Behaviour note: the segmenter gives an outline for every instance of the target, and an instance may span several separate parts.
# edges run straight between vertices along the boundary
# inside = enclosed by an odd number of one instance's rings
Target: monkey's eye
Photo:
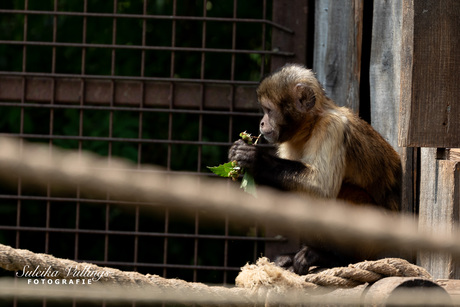
[[[271,109],[266,107],[262,107],[263,112],[266,114],[270,114],[271,113]]]

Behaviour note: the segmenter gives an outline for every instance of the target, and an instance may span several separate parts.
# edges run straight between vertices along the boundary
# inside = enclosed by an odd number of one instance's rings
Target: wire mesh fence
[[[259,0],[245,1],[120,0],[46,1],[15,0],[0,3],[0,133],[29,141],[45,143],[56,146],[81,152],[90,151],[105,156],[109,166],[114,156],[131,160],[139,166],[146,163],[160,165],[165,175],[178,173],[211,176],[206,167],[225,162],[228,147],[242,130],[257,132],[259,112],[256,104],[255,89],[259,79],[277,63],[293,60],[299,51],[291,48],[294,33],[302,32],[277,21],[286,13],[282,1]],[[78,186],[73,193],[62,194],[48,183],[41,189],[27,190],[19,177],[16,184],[0,187],[0,242],[12,246],[102,265],[194,281],[232,284],[240,266],[264,253],[266,243],[279,240],[265,235],[264,225],[243,226],[226,216],[217,217],[200,211],[186,217],[159,204],[153,208],[140,203],[112,200],[109,193],[104,201],[81,195]]]

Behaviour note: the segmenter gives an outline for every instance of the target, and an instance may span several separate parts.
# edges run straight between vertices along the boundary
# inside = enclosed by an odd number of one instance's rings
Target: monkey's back
[[[399,210],[400,206],[401,178],[402,173],[400,157],[390,144],[373,128],[366,122],[346,108],[340,108],[340,111],[347,115],[348,121],[344,134],[344,140],[346,148],[347,158],[347,163],[344,181],[353,183],[365,189],[374,199],[377,204],[392,210]]]

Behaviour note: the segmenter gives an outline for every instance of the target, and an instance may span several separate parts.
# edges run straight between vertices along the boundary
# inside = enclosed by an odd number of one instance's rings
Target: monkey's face
[[[281,113],[277,107],[270,100],[265,98],[261,98],[260,103],[264,114],[262,119],[261,119],[259,128],[260,132],[269,143],[278,143],[279,139],[280,124],[282,124],[282,119]]]
[[[259,99],[264,115],[260,123],[260,132],[269,143],[282,143],[288,141],[293,137],[298,134],[303,127],[314,117],[316,111],[313,110],[316,101],[313,91],[305,84],[301,83],[289,86],[277,92],[279,95],[259,95]]]
[[[262,80],[257,90],[257,94],[260,105],[261,104],[264,115],[260,123],[260,131],[270,143],[282,143],[290,140],[300,133],[307,129],[308,124],[313,120],[318,113],[320,109],[319,105],[322,97],[322,89],[311,71],[299,65],[286,65],[280,70],[268,76]],[[319,94],[319,104],[315,94]]]

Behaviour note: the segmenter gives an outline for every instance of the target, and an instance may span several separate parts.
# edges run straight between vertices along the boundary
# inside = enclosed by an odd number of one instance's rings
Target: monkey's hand
[[[256,183],[261,185],[265,185],[286,191],[300,191],[299,186],[303,185],[303,181],[304,175],[308,170],[305,165],[298,161],[288,160],[279,158],[273,155],[268,148],[246,144],[243,140],[237,140],[230,148],[228,157],[230,161],[237,161],[238,165],[247,172],[252,175]]]
[[[237,161],[238,165],[243,168],[250,173],[254,173],[256,161],[257,160],[258,150],[257,146],[252,145],[248,145],[246,142],[240,139],[236,141],[231,147],[228,155],[229,161]]]

